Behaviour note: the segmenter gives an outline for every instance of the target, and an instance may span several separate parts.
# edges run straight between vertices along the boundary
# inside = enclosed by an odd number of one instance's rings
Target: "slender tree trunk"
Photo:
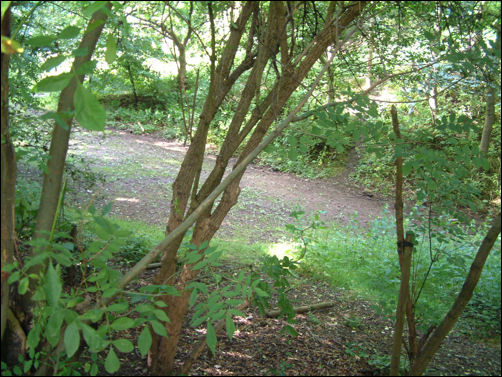
[[[408,318],[412,321],[410,326],[414,328],[409,286],[411,257],[413,245],[412,243],[411,234],[407,234],[405,240],[404,233],[404,225],[403,204],[402,189],[403,181],[402,168],[403,160],[401,156],[396,157],[396,182],[395,205],[396,228],[398,251],[399,260],[401,272],[401,282],[397,308],[396,311],[396,321],[394,333],[391,360],[390,375],[398,375],[399,373],[401,346],[404,323],[406,313],[409,312]],[[401,141],[401,137],[396,107],[393,105],[391,109],[392,121],[394,131],[397,141]]]
[[[47,171],[44,175],[40,202],[35,225],[33,238],[48,239],[55,217],[61,190],[65,163],[69,142],[73,117],[65,118],[66,128],[62,127],[55,122],[52,134]],[[79,67],[84,63],[90,61],[92,55],[96,47],[97,42],[104,26],[104,22],[108,17],[106,11],[99,10],[92,15],[79,47],[81,49],[87,49],[87,54],[83,56],[75,57],[72,67],[72,71],[76,72]],[[57,112],[74,112],[74,107],[73,99],[77,86],[78,82],[83,83],[84,79],[84,75],[80,75],[73,78],[69,83],[61,92],[59,98]],[[28,292],[22,297],[23,303],[22,305],[26,313],[30,313],[29,308],[31,304],[31,296],[33,280],[31,280]],[[42,264],[37,264],[31,268],[30,273],[37,274],[46,267]],[[109,2],[105,6],[109,11],[113,5]],[[95,22],[103,22],[97,27],[93,26]],[[30,321],[30,316],[26,315],[26,320]],[[39,250],[31,249],[33,254]],[[88,32],[90,26],[94,28]]]
[[[492,128],[495,121],[495,99],[497,94],[495,88],[488,83],[486,98],[486,116],[483,129],[482,134],[480,145],[480,154],[486,156],[488,155],[490,139]]]
[[[126,68],[128,72],[130,82],[132,87],[134,99],[134,107],[136,111],[138,107],[139,99],[137,93],[136,87],[133,74],[132,71],[131,66],[129,62],[126,62]]]
[[[450,310],[445,316],[440,325],[436,328],[420,350],[415,360],[413,360],[410,371],[410,375],[417,376],[422,375],[445,338],[452,329],[471,298],[474,290],[480,278],[486,260],[497,238],[501,231],[501,215],[500,212],[493,221],[492,225],[478,250],[462,288]]]
[[[50,230],[53,223],[61,188],[65,162],[73,119],[73,117],[65,120],[67,127],[66,129],[55,123],[52,135],[48,162],[47,171],[44,175],[42,191],[38,213],[34,233],[34,238],[48,238],[47,234]],[[104,25],[104,23],[90,31],[86,31],[82,40],[79,46],[80,49],[87,49],[87,54],[83,56],[75,58],[71,69],[75,71],[84,63],[90,61],[91,58]],[[73,97],[77,87],[78,82],[83,83],[84,79],[84,75],[80,75],[71,80],[69,84],[64,88],[59,97],[57,112],[69,112],[74,111]],[[104,11],[98,10],[91,18],[88,28],[96,22],[105,21],[108,16]],[[111,9],[111,3],[107,2],[106,8]]]
[[[11,138],[9,130],[9,79],[8,81],[10,55],[1,53],[1,163],[1,262],[2,266],[13,261],[15,248],[15,195],[16,173],[17,170],[15,150]],[[9,274],[2,271],[1,276],[1,339],[3,339],[7,321],[7,314],[9,307],[9,285],[7,281]],[[1,34],[6,37],[10,37],[10,7],[5,13],[2,19],[1,28]]]

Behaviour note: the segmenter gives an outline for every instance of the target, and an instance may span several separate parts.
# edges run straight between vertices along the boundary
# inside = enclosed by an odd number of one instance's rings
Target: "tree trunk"
[[[15,240],[16,236],[15,231],[15,195],[16,173],[17,170],[15,150],[11,138],[9,130],[9,83],[8,79],[10,54],[1,53],[1,137],[2,141],[1,146],[1,263],[3,267],[6,264],[10,263],[14,260]],[[9,274],[2,271],[1,276],[1,339],[3,339],[7,321],[7,314],[9,306],[9,285],[7,281]],[[1,28],[1,34],[6,37],[10,37],[10,7],[5,13],[2,19]]]
[[[230,73],[236,50],[246,23],[255,6],[250,1],[244,7],[238,20],[232,27],[229,39],[214,75],[198,128],[173,187],[173,196],[167,232],[173,231],[183,220],[186,214],[190,214],[214,189],[220,183],[229,160],[235,151],[248,135],[255,129],[236,164],[244,161],[262,140],[270,126],[280,113],[284,104],[328,46],[332,43],[333,30],[338,27],[338,37],[364,7],[364,3],[348,7],[338,21],[338,26],[330,24],[317,37],[297,67],[293,69],[291,64],[282,67],[282,75],[271,92],[253,112],[250,119],[242,126],[267,61],[277,49],[273,44],[264,48],[268,44],[285,37],[285,14],[283,2],[272,2],[269,11],[267,37],[261,46],[238,105],[216,163],[215,167],[197,194],[190,195],[192,188],[196,191],[208,128],[209,124],[225,95],[241,73],[239,67]],[[188,306],[189,292],[179,297],[168,296],[163,299],[168,304],[166,312],[171,322],[166,327],[169,337],[161,338],[155,335],[149,357],[152,373],[156,375],[164,375],[172,373],[179,335]],[[220,226],[227,213],[237,201],[240,192],[239,183],[243,170],[226,189],[218,206],[211,213],[211,207],[198,219],[194,229],[192,243],[198,245],[211,239]],[[174,274],[176,256],[182,235],[165,249],[161,269],[155,279],[156,284],[167,281]],[[174,284],[180,290],[197,275],[185,267]],[[281,60],[284,63],[284,53]],[[192,200],[188,206],[190,196]]]
[[[48,240],[55,218],[61,190],[65,163],[69,142],[73,117],[65,118],[66,129],[62,127],[55,122],[52,134],[47,170],[44,174],[41,197],[34,230],[33,239],[39,238]],[[104,22],[108,17],[107,13],[101,10],[99,10],[92,15],[78,49],[87,49],[87,55],[75,57],[72,66],[72,71],[76,72],[79,67],[84,63],[90,61],[92,55],[96,47],[97,42],[104,26]],[[84,75],[74,76],[69,83],[61,92],[59,98],[57,112],[74,112],[74,107],[73,99],[79,81],[82,84],[84,80]],[[22,305],[26,313],[29,313],[29,308],[31,304],[31,292],[34,292],[32,284],[36,284],[34,280],[30,280],[30,287],[27,292],[22,298],[23,302]],[[28,273],[33,273],[38,274],[46,267],[43,263],[33,266]],[[109,11],[113,5],[109,2],[105,6]],[[103,22],[100,26],[94,27],[94,23],[97,22]],[[39,251],[34,248],[30,251],[33,255]],[[30,316],[26,315],[26,320],[30,321]],[[95,28],[89,31],[86,31],[91,27]]]
[[[130,82],[132,87],[134,100],[134,107],[136,111],[138,108],[139,99],[137,93],[135,82],[130,63],[126,61],[126,68],[128,72]]]
[[[47,234],[51,229],[54,219],[59,198],[61,188],[65,162],[73,119],[73,117],[64,120],[68,127],[65,129],[55,123],[52,135],[49,153],[49,159],[47,167],[47,171],[44,175],[41,198],[33,238],[48,238]],[[79,49],[87,49],[87,54],[83,56],[75,58],[72,67],[72,71],[76,71],[83,63],[90,61],[91,57],[105,23],[84,34],[84,36],[79,46]],[[83,83],[84,79],[84,74],[74,78],[70,82],[62,91],[59,97],[57,112],[70,112],[74,111],[73,97],[77,87],[78,82]],[[103,11],[99,10],[92,16],[87,29],[96,22],[106,21],[108,15]],[[106,6],[110,10],[112,5],[108,2]]]
[[[405,316],[407,312],[410,326],[410,328],[414,329],[413,309],[411,304],[409,284],[410,274],[411,258],[413,246],[411,234],[406,233],[406,240],[404,236],[404,227],[403,204],[402,189],[403,181],[402,168],[403,160],[401,156],[396,157],[396,183],[395,206],[396,228],[398,251],[399,260],[401,272],[401,282],[397,308],[396,311],[396,321],[393,339],[393,344],[391,358],[390,375],[399,375],[401,347]],[[391,110],[393,129],[397,140],[400,141],[401,137],[396,107],[393,105]],[[414,344],[416,339],[410,338],[410,343]]]
[[[481,140],[480,145],[480,155],[484,156],[488,155],[490,139],[492,128],[495,121],[495,98],[497,94],[495,88],[488,83],[486,98],[486,116],[483,128]]]
[[[461,314],[470,300],[474,290],[480,278],[486,260],[497,238],[501,231],[501,215],[500,212],[493,221],[492,226],[485,237],[475,257],[462,288],[450,310],[445,316],[441,323],[433,332],[421,348],[417,356],[413,361],[410,370],[410,375],[417,376],[422,375],[443,341],[457,322]]]

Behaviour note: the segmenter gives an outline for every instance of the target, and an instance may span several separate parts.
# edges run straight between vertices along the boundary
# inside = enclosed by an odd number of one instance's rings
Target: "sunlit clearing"
[[[277,258],[281,259],[285,256],[291,257],[292,256],[292,252],[294,249],[294,244],[289,242],[283,242],[281,243],[277,243],[273,244],[268,248],[267,252],[269,255],[273,255],[277,256]]]
[[[135,198],[127,198],[120,197],[113,199],[116,201],[132,202],[136,203],[139,202],[139,199]]]

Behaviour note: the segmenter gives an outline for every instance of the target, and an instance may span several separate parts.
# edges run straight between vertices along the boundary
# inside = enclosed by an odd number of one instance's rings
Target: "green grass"
[[[307,236],[311,239],[302,267],[304,272],[328,281],[335,286],[351,290],[359,296],[382,305],[387,313],[392,314],[395,310],[400,281],[399,265],[396,248],[395,227],[392,221],[383,218],[374,221],[371,227],[365,230],[355,222],[347,226],[332,224],[325,229],[318,229]],[[423,328],[440,321],[449,309],[461,288],[468,271],[486,230],[479,228],[476,234],[463,239],[453,238],[446,233],[439,234],[432,240],[433,254],[439,252],[437,261],[433,265],[416,306],[417,319]],[[466,327],[475,326],[479,336],[500,337],[500,310],[501,294],[500,269],[501,265],[500,237],[486,263],[482,277],[464,314],[461,322]],[[415,288],[418,292],[429,265],[429,245],[427,237],[419,237],[414,253]],[[473,234],[474,228],[463,229],[464,234]]]

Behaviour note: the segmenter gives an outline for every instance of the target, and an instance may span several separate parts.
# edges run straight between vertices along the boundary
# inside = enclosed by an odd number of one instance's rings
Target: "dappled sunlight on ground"
[[[292,257],[293,253],[293,251],[295,248],[295,244],[291,242],[278,242],[280,243],[275,243],[271,244],[267,251],[268,255],[274,256],[274,254],[277,258],[281,259],[285,256]]]
[[[113,200],[118,201],[122,201],[129,202],[138,203],[140,200],[136,198],[130,198],[118,197]]]

